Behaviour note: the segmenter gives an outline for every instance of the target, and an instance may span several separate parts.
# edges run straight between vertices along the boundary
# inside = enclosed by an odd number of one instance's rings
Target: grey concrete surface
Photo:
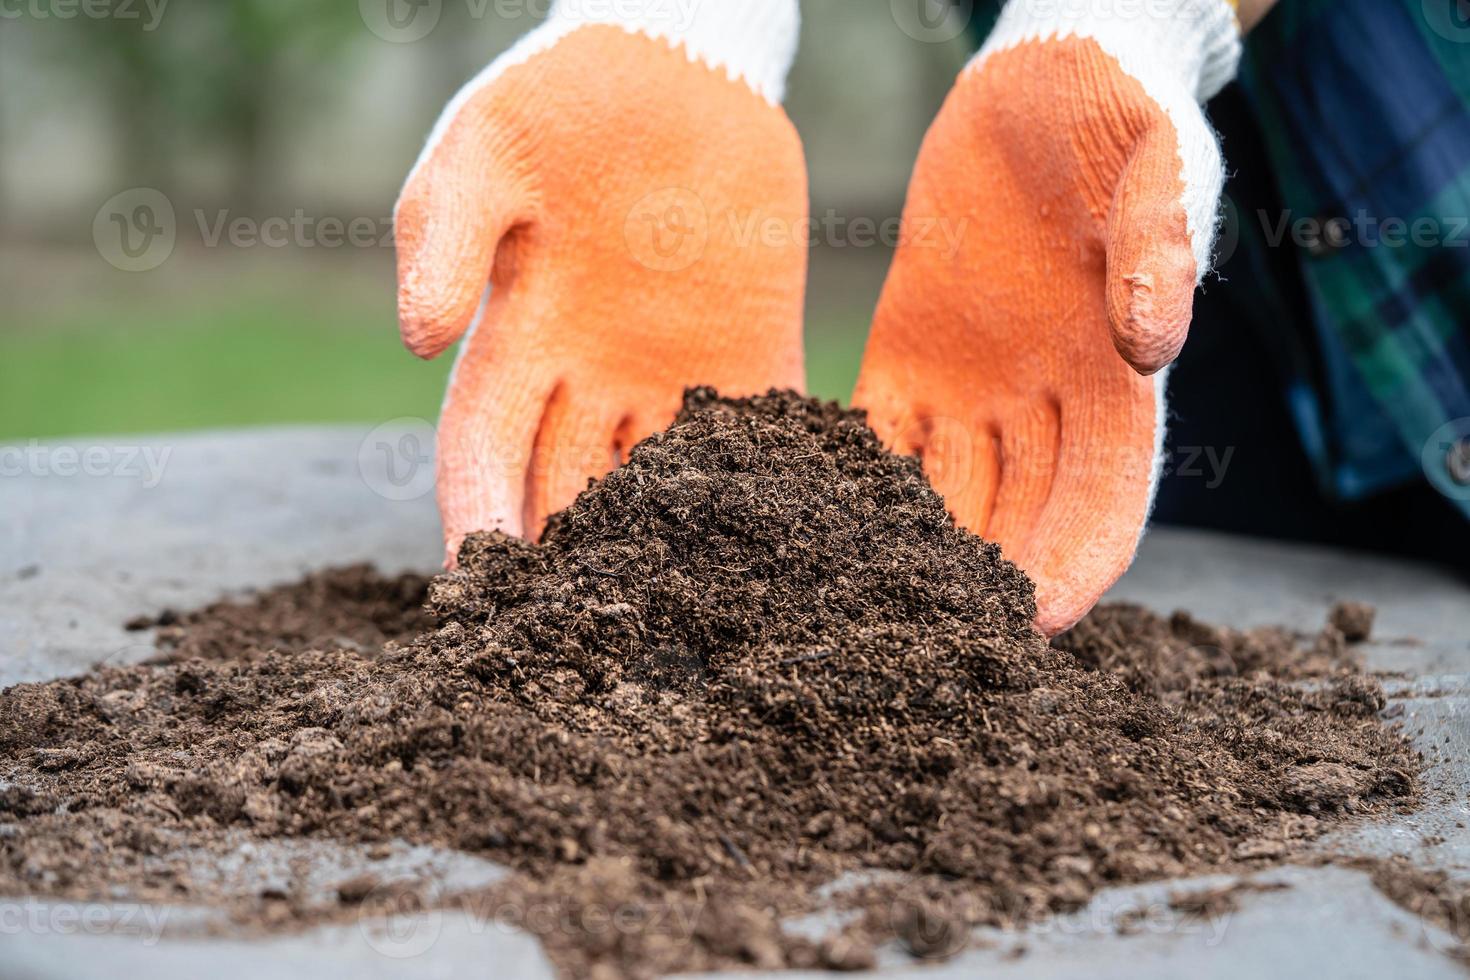
[[[405,420],[377,428],[286,429],[0,447],[0,685],[73,674],[101,661],[134,662],[153,651],[149,634],[126,633],[120,625],[136,614],[190,606],[295,578],[305,571],[351,561],[372,561],[387,570],[435,568],[439,555],[426,426]],[[1337,599],[1362,599],[1380,607],[1378,630],[1366,652],[1371,668],[1389,673],[1390,713],[1411,733],[1427,758],[1428,805],[1412,815],[1343,832],[1325,845],[1370,855],[1399,855],[1470,878],[1470,587],[1446,571],[1368,556],[1161,529],[1148,536],[1133,570],[1111,595],[1164,611],[1180,607],[1235,627],[1276,623],[1313,631]],[[1203,922],[1186,922],[1169,910],[1168,895],[1218,885],[1221,880],[1170,882],[1103,893],[1082,913],[1016,934],[986,936],[986,947],[943,964],[914,964],[894,954],[883,962],[884,975],[1046,977],[1463,976],[1454,939],[1385,900],[1360,871],[1326,867],[1274,869],[1254,877],[1288,887],[1244,894],[1237,911]],[[0,899],[0,980],[144,974],[155,977],[329,977],[548,976],[550,969],[535,944],[494,916],[444,912],[397,916],[265,940],[202,936],[198,910]],[[444,895],[493,879],[498,869],[454,854],[402,847],[383,865],[345,848],[312,849],[322,890],[354,868],[429,880]],[[284,845],[241,852],[241,865],[262,876],[294,873],[304,855]]]
[[[0,668],[0,685],[82,671],[99,661],[135,662],[152,652],[147,638],[125,632],[121,623],[142,611],[193,607],[228,593],[288,581],[323,565],[373,560],[387,571],[434,568],[442,553],[432,491],[432,464],[413,447],[426,445],[427,434],[410,425],[389,425],[382,429],[296,429],[148,437],[134,440],[79,440],[39,446],[0,447],[6,467],[0,478],[0,631],[8,646]],[[110,462],[87,473],[65,462],[102,446]]]

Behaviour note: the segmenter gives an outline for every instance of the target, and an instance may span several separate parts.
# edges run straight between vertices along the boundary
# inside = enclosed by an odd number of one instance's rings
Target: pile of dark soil
[[[1106,608],[1052,645],[1033,630],[1033,586],[995,547],[955,527],[915,461],[885,453],[858,414],[780,393],[736,403],[697,389],[672,427],[634,448],[630,460],[553,519],[539,546],[488,533],[467,541],[457,571],[425,584],[349,569],[242,602],[160,619],[171,651],[156,663],[8,690],[0,697],[0,894],[119,895],[230,905],[240,917],[290,896],[229,896],[169,856],[186,847],[222,850],[250,838],[426,843],[480,854],[524,872],[499,890],[500,901],[545,903],[567,912],[541,931],[555,961],[571,975],[636,975],[730,965],[863,967],[889,938],[921,956],[952,954],[977,923],[1011,925],[1080,906],[1100,888],[1285,855],[1342,820],[1412,803],[1419,762],[1399,734],[1381,725],[1382,690],[1354,668],[1342,629],[1303,641],[1280,632],[1242,634],[1125,607]],[[653,909],[682,928],[569,929],[583,911]],[[817,939],[785,932],[781,919],[832,905],[854,909],[839,934]],[[340,891],[348,905],[372,889],[352,881]]]

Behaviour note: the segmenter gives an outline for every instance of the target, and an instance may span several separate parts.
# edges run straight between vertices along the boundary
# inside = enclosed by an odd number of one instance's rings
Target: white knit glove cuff
[[[544,22],[521,38],[460,89],[443,110],[407,180],[411,181],[453,124],[461,109],[478,93],[494,83],[503,73],[554,47],[561,40],[582,26],[605,24],[668,41],[683,48],[691,62],[700,61],[725,72],[730,78],[742,81],[775,106],[784,98],[785,81],[796,52],[800,23],[798,0],[557,0]],[[597,65],[586,65],[588,74],[597,72]]]
[[[780,104],[784,96],[785,82],[797,50],[800,24],[798,0],[557,0],[538,33],[551,35],[551,41],[587,24],[610,24],[682,45],[690,57],[725,70],[730,77],[741,80],[773,104]]]
[[[1118,59],[1127,73],[1141,80],[1177,85],[1202,104],[1235,78],[1241,55],[1240,27],[1234,8],[1227,0],[1009,0],[976,61],[983,61],[992,51],[1005,50],[1028,40],[1077,36],[1095,39],[1104,50]]]

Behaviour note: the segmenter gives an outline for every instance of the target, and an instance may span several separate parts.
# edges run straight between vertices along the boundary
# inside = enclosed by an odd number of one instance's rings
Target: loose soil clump
[[[1016,925],[1077,908],[1105,887],[1285,856],[1339,822],[1412,804],[1419,762],[1402,737],[1379,722],[1383,691],[1353,665],[1345,622],[1314,638],[1227,631],[1130,607],[1106,607],[1051,645],[1035,631],[1033,585],[991,545],[955,526],[915,460],[886,453],[858,413],[779,392],[738,402],[691,390],[679,418],[552,520],[539,545],[484,533],[465,542],[458,569],[427,582],[348,568],[242,602],[154,619],[168,650],[158,661],[0,693],[0,894],[132,897],[227,906],[240,922],[281,927],[319,914],[278,894],[241,896],[200,875],[181,850],[223,855],[248,840],[326,839],[379,846],[397,840],[475,853],[521,872],[494,893],[495,903],[545,904],[565,914],[528,923],[567,975],[637,976],[724,966],[863,968],[889,940],[923,958],[956,953],[977,925]],[[588,911],[655,910],[641,928],[571,929]],[[835,933],[817,937],[782,926],[789,917],[832,908],[848,911]],[[336,889],[343,907],[358,907],[375,883],[353,878]],[[444,898],[473,909],[485,895]]]

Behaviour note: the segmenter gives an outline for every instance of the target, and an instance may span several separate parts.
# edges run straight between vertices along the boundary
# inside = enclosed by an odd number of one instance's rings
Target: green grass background
[[[375,421],[402,416],[436,417],[453,354],[423,363],[401,347],[390,309],[381,302],[312,301],[301,295],[238,295],[211,292],[183,304],[122,297],[101,308],[91,305],[45,307],[0,321],[0,442],[83,434],[140,433],[221,427]],[[823,397],[846,399],[856,375],[865,325],[856,311],[813,315],[808,330],[809,390]]]

